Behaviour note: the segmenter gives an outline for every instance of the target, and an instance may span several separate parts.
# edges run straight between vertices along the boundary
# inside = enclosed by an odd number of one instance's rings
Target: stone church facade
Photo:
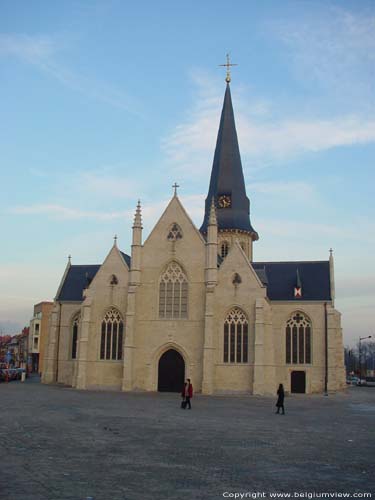
[[[54,302],[46,350],[42,379],[44,383],[64,383],[79,389],[99,389],[133,391],[180,391],[185,378],[191,378],[196,392],[207,394],[224,393],[274,394],[279,383],[283,383],[286,391],[313,393],[339,390],[345,386],[342,333],[339,313],[334,306],[334,281],[332,252],[328,261],[268,262],[253,262],[253,244],[259,236],[250,223],[250,204],[247,198],[228,80],[225,94],[203,223],[200,229],[195,226],[175,193],[153,230],[143,241],[141,206],[138,202],[133,225],[131,255],[120,252],[116,241],[102,265],[72,265],[69,260]]]

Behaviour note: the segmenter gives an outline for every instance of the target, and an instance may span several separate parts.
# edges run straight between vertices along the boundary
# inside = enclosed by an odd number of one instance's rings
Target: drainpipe
[[[59,306],[59,319],[58,324],[57,343],[57,351],[56,368],[55,380],[57,384],[58,381],[59,357],[59,348],[60,340],[61,320],[61,314],[62,306],[61,302],[58,302]]]
[[[324,395],[328,397],[328,337],[327,316],[327,304],[325,301],[324,306],[324,312],[325,340],[325,372],[324,391]]]

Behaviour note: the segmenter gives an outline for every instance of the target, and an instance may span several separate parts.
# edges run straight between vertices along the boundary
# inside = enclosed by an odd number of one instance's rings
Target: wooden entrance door
[[[306,375],[305,371],[292,371],[291,376],[291,392],[294,393],[305,393],[306,391]]]
[[[175,349],[170,349],[161,356],[158,367],[158,392],[182,392],[185,374],[185,364],[181,355]]]

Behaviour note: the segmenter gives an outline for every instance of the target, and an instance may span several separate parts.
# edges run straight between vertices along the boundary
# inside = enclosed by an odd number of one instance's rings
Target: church
[[[103,263],[99,265],[72,265],[69,259],[54,301],[45,353],[42,382],[66,384],[78,389],[95,389],[129,391],[181,391],[184,379],[191,378],[196,393],[274,395],[280,382],[286,391],[293,393],[321,393],[345,388],[342,330],[340,314],[335,308],[334,265],[332,251],[327,261],[253,262],[253,245],[259,237],[250,220],[250,203],[246,191],[231,97],[230,76],[228,72],[224,99],[202,225],[199,229],[195,226],[178,197],[176,184],[174,195],[150,234],[145,238],[142,231],[142,208],[138,201],[132,228],[132,242],[130,256],[118,248],[116,239]]]

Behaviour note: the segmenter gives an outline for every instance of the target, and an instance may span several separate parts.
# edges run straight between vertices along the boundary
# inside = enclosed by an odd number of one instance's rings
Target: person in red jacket
[[[190,410],[191,408],[191,404],[190,400],[193,396],[193,387],[190,379],[187,379],[187,381],[184,385],[182,396],[184,399],[184,408],[186,409],[187,405]]]

